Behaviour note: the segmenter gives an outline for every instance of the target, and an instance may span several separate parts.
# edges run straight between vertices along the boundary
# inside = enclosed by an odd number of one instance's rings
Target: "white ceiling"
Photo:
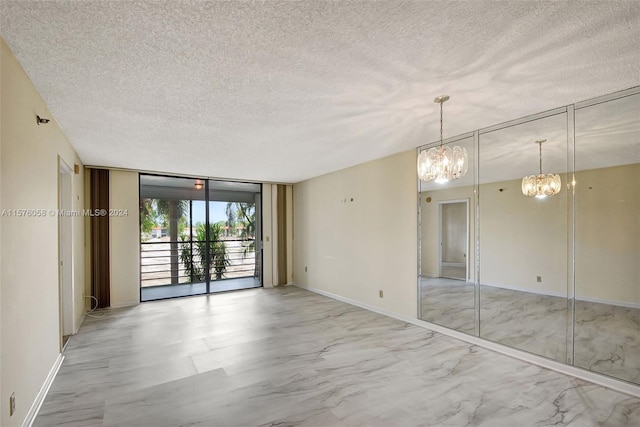
[[[295,182],[438,140],[439,112],[433,97],[448,93],[452,99],[445,104],[445,137],[459,134],[640,84],[640,1],[563,2],[523,1],[320,2],[86,1],[0,1],[0,33],[19,60],[85,164],[256,181]]]
[[[440,184],[433,181],[420,183],[420,191],[431,191],[463,186],[513,180],[539,173],[540,152],[536,140],[545,140],[542,146],[543,173],[563,174],[574,170],[578,171],[640,163],[640,86],[632,89],[576,105],[573,124],[569,120],[566,109],[557,109],[532,117],[480,130],[478,148],[474,147],[473,135],[463,139],[453,138],[451,144],[464,147],[468,154],[468,173],[456,181]],[[568,128],[574,129],[575,145],[568,134]],[[437,141],[427,147],[438,146]]]

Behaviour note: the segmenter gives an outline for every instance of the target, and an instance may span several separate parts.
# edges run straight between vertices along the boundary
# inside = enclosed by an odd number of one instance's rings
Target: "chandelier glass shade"
[[[466,149],[462,147],[456,146],[452,148],[447,146],[440,146],[440,147],[423,150],[418,157],[418,172],[419,178],[423,181],[433,181],[437,183],[445,183],[449,181],[458,179],[466,174],[468,166],[468,157]]]
[[[426,182],[431,181],[438,183],[444,183],[458,179],[467,173],[468,165],[468,155],[465,147],[455,146],[451,147],[443,145],[443,109],[442,104],[449,99],[449,95],[441,95],[433,101],[440,104],[440,146],[421,151],[418,156],[417,163],[417,170],[419,179]]]
[[[532,197],[542,198],[555,195],[559,193],[561,188],[561,180],[559,174],[540,174],[538,175],[533,175],[522,178],[522,191],[524,195]]]
[[[561,177],[557,174],[542,174],[542,156],[541,151],[542,143],[547,140],[537,140],[536,143],[539,144],[539,175],[532,175],[523,177],[522,182],[522,191],[523,195],[531,197],[542,198],[555,195],[559,193],[561,189]]]

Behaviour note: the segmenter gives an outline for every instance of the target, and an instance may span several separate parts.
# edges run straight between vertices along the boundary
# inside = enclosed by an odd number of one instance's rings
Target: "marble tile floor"
[[[64,362],[35,421],[34,426],[130,426],[134,427],[193,426],[525,426],[640,426],[640,399],[558,373],[409,324],[294,287],[268,289],[260,288],[228,293],[144,303],[134,307],[101,311],[99,319],[88,318],[66,348]]]
[[[567,362],[567,351],[570,355],[573,349],[574,365],[620,379],[640,384],[640,310],[618,306],[577,300],[575,306],[575,347],[567,346],[567,338],[571,324],[568,320],[571,315],[568,299],[480,285],[480,337],[563,362]],[[474,335],[474,289],[473,284],[460,281],[440,278],[436,279],[423,279],[422,298],[422,319]]]
[[[475,295],[474,284],[460,280],[445,278],[426,278],[424,277],[420,279],[421,292],[421,319],[430,322],[466,333],[474,335],[475,331]]]
[[[453,279],[458,280],[466,280],[467,274],[466,267],[455,266],[447,265],[441,265],[441,276],[445,278]]]

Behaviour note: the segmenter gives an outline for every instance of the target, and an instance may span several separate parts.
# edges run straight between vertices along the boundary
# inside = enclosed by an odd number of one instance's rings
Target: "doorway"
[[[59,301],[60,323],[60,351],[62,352],[69,338],[75,332],[74,317],[74,294],[72,274],[72,199],[72,169],[61,159],[59,159],[58,194],[58,206],[59,254]]]
[[[439,276],[445,278],[468,281],[468,258],[467,254],[469,246],[469,214],[468,199],[460,200],[443,201],[439,203],[439,233],[440,237],[439,260]]]

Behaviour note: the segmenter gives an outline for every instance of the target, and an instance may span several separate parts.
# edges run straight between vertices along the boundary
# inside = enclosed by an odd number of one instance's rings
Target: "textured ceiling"
[[[545,112],[534,119],[530,116],[523,120],[503,124],[479,131],[479,151],[474,148],[473,135],[463,138],[450,138],[456,142],[444,141],[465,148],[468,154],[468,173],[457,180],[443,184],[432,181],[420,183],[420,191],[444,190],[455,187],[523,179],[522,177],[539,173],[540,152],[536,140],[545,140],[542,147],[543,173],[561,174],[574,170],[579,171],[640,163],[640,86],[628,90],[575,105],[575,114],[572,126],[565,108]],[[575,146],[568,134],[569,126],[574,130]],[[423,149],[438,146],[436,141]]]
[[[438,105],[431,100],[439,94],[450,94],[451,100],[445,104],[445,136],[455,135],[640,84],[640,1],[563,2],[523,1],[318,2],[86,1],[4,1],[0,3],[0,33],[17,57],[85,164],[258,181],[295,182],[438,140]]]

